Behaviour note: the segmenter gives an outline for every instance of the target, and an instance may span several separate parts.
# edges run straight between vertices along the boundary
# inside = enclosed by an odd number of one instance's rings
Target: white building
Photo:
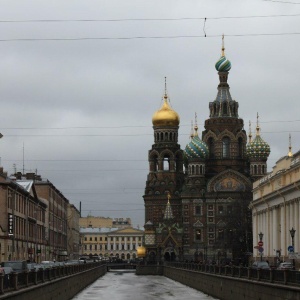
[[[263,233],[262,244],[263,251],[262,255],[264,259],[268,259],[271,265],[277,263],[278,258],[283,261],[288,261],[293,257],[289,254],[288,247],[294,243],[294,253],[300,252],[300,228],[299,224],[300,206],[300,150],[293,156],[290,150],[289,155],[283,157],[277,161],[275,166],[273,167],[273,171],[266,176],[254,182],[253,187],[253,200],[251,205],[253,220],[253,246],[258,248],[259,238],[259,233]],[[253,254],[255,258],[260,258],[260,253],[257,249],[253,249]],[[295,229],[294,237],[292,240],[290,230]],[[300,260],[295,259],[296,266],[299,266]]]

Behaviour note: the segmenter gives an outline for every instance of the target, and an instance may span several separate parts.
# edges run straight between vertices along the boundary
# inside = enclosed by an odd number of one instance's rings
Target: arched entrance
[[[175,261],[176,259],[176,254],[174,248],[166,248],[164,252],[164,260],[167,261]]]

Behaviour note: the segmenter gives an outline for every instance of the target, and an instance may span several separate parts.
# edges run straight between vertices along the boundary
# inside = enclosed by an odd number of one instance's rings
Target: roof
[[[33,180],[16,180],[16,183],[19,185],[28,192],[30,192],[33,184]]]
[[[112,232],[118,230],[118,228],[105,228],[107,227],[99,228],[92,228],[88,227],[90,228],[80,228],[80,233],[91,233],[95,234],[100,233],[107,233]]]

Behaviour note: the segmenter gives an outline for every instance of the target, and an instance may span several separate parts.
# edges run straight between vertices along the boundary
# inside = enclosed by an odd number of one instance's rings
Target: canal
[[[217,299],[172,280],[162,276],[139,276],[135,275],[135,270],[114,270],[101,277],[85,289],[80,293],[76,295],[73,299],[80,300],[107,299],[118,300],[128,299],[133,300],[150,300],[154,299],[159,300],[166,300],[170,299],[175,300],[183,300],[181,299],[192,300],[196,299],[199,300]]]

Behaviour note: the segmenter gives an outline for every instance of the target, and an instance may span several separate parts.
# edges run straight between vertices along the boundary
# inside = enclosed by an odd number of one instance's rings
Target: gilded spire
[[[252,141],[252,135],[251,126],[251,122],[249,119],[249,143],[253,142]]]
[[[225,58],[225,52],[224,39],[224,33],[222,36],[222,52],[221,56],[223,57],[224,56]]]
[[[164,100],[166,103],[168,98],[167,91],[167,79],[165,76],[165,85],[164,96]]]
[[[292,149],[291,140],[291,134],[289,134],[289,148],[288,157],[293,157]]]

